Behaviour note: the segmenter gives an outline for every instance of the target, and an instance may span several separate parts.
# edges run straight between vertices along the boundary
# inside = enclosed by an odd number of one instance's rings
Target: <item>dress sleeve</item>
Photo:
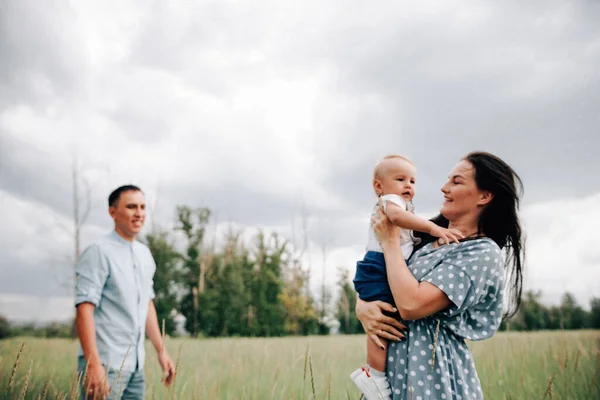
[[[433,317],[439,317],[445,326],[459,335],[472,340],[479,340],[492,336],[498,329],[501,321],[504,286],[504,272],[501,252],[497,245],[488,239],[480,239],[472,241],[463,242],[447,254],[441,262],[420,280],[430,282],[444,292],[452,303],[451,307],[438,313]]]
[[[75,306],[84,302],[88,302],[98,306],[100,302],[103,288],[108,277],[109,271],[108,262],[99,245],[93,244],[88,247],[82,254],[76,264],[75,271],[76,276],[75,285]]]

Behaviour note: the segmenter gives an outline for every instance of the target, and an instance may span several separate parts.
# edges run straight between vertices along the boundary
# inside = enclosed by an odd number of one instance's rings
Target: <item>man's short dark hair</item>
[[[114,190],[109,196],[108,201],[109,207],[111,207],[116,206],[119,200],[122,193],[129,191],[138,191],[143,193],[143,191],[138,187],[134,185],[124,185]]]

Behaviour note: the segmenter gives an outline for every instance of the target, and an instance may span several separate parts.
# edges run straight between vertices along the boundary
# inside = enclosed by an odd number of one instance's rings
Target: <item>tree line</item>
[[[564,294],[559,305],[555,306],[548,306],[542,303],[542,291],[528,291],[523,294],[519,310],[512,318],[503,320],[499,331],[566,330],[591,329],[600,329],[600,298],[593,298],[590,302],[590,309],[586,310],[577,303],[574,296],[568,292]],[[346,272],[339,281],[340,295],[336,309],[336,317],[340,324],[340,333],[362,333],[363,329],[355,314],[354,309],[356,303],[355,292]]]
[[[210,209],[179,206],[176,210],[175,232],[155,228],[142,239],[149,247],[154,257],[157,267],[154,279],[155,301],[159,321],[164,321],[165,333],[173,334],[176,328],[175,317],[179,314],[185,317],[185,329],[192,337],[309,335],[328,331],[327,320],[323,311],[309,289],[309,273],[301,264],[301,257],[289,243],[276,233],[268,235],[261,231],[255,234],[249,244],[243,242],[241,231],[229,230],[221,240],[222,244],[218,250],[214,241],[206,237],[212,214]],[[175,233],[182,239],[184,251],[176,251]]]
[[[317,298],[310,288],[310,269],[302,265],[303,252],[275,233],[268,235],[259,230],[248,244],[242,240],[242,232],[231,229],[223,235],[217,248],[215,238],[207,238],[212,216],[211,209],[177,206],[174,229],[169,230],[154,226],[149,233],[139,239],[150,247],[157,266],[154,278],[155,302],[159,321],[163,321],[165,334],[178,335],[176,319],[178,315],[185,317],[185,330],[191,337],[246,336],[272,336],[328,334],[333,328],[341,333],[363,333],[363,329],[355,314],[356,295],[348,268],[338,268],[338,281],[334,291],[322,285]],[[531,330],[600,328],[600,298],[592,299],[589,311],[579,306],[571,294],[565,294],[559,306],[548,307],[541,302],[541,292],[528,291],[524,294],[520,310],[512,319],[503,322],[501,330],[527,331]],[[29,325],[11,328],[5,319],[0,316],[0,337],[23,335],[58,337],[73,335],[72,325],[53,323],[44,327]]]

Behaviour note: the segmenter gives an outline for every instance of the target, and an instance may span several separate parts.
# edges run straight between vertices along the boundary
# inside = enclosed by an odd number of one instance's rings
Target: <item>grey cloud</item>
[[[0,142],[0,191],[37,205],[47,207],[60,218],[69,221],[73,221],[73,192],[70,160],[60,162],[51,154],[38,147],[29,145],[12,135],[6,134],[0,130],[2,134]],[[104,193],[100,192],[101,187],[91,186],[90,211],[85,222],[85,226],[107,226],[107,204],[108,192]],[[71,225],[64,227],[60,221],[51,219],[44,221],[38,226],[38,234],[44,234],[56,227],[71,229]],[[80,182],[81,214],[87,207],[85,189],[82,177]],[[85,173],[85,168],[81,168],[79,174]],[[80,158],[85,158],[83,152]]]
[[[107,116],[113,120],[117,125],[121,127],[125,135],[134,140],[144,143],[148,143],[165,139],[170,134],[170,130],[168,118],[166,114],[141,115],[142,113],[127,109],[120,109],[112,111],[105,111]]]
[[[0,313],[8,318],[10,322],[25,323],[44,323],[56,321],[62,321],[68,323],[72,321],[75,311],[73,298],[70,296],[56,296],[50,297],[42,295],[12,295],[0,294]]]
[[[52,1],[39,2],[23,0],[7,0],[0,8],[0,109],[17,104],[25,104],[36,107],[44,107],[45,103],[58,97],[68,100],[73,97],[73,93],[80,90],[80,79],[87,70],[86,60],[78,56],[85,53],[80,50],[84,48],[71,22],[76,17],[70,9],[60,2]]]
[[[441,199],[439,189],[452,166],[467,152],[475,150],[485,150],[497,154],[514,167],[524,181],[526,203],[557,198],[588,195],[600,189],[600,179],[595,171],[600,171],[600,162],[593,149],[600,147],[600,136],[597,132],[597,110],[600,105],[600,81],[593,90],[583,92],[569,98],[547,101],[543,104],[522,104],[514,107],[496,106],[490,101],[474,98],[460,106],[452,105],[451,96],[444,96],[439,89],[431,93],[430,101],[421,102],[407,101],[412,105],[401,110],[407,114],[425,116],[419,121],[410,121],[402,124],[402,130],[409,132],[394,140],[393,126],[386,131],[367,133],[358,131],[345,139],[358,145],[348,145],[359,150],[366,134],[370,140],[389,143],[388,152],[409,154],[418,167],[418,204],[428,209],[437,205]],[[368,182],[375,157],[355,164],[352,168],[341,171],[332,166],[328,186],[348,193],[348,198],[356,198],[358,203],[364,204],[366,190],[372,198],[370,188],[366,185],[358,186],[355,181]],[[443,111],[443,106],[449,106],[451,110]]]
[[[390,151],[408,153],[420,168],[420,206],[428,209],[436,206],[437,190],[445,173],[461,155],[475,148],[496,152],[514,164],[526,180],[528,202],[548,198],[546,187],[557,178],[552,160],[566,156],[579,159],[564,168],[565,175],[586,176],[585,169],[598,169],[598,162],[589,149],[599,144],[595,132],[599,82],[597,75],[572,76],[567,82],[559,75],[551,96],[531,99],[507,98],[506,87],[516,86],[526,77],[534,77],[536,65],[558,57],[561,63],[579,71],[565,59],[570,53],[578,55],[572,63],[587,60],[591,65],[600,59],[593,45],[600,32],[595,23],[599,8],[592,2],[575,2],[564,10],[569,16],[562,25],[541,32],[529,23],[532,19],[542,25],[559,11],[555,8],[520,8],[516,3],[496,5],[485,11],[494,18],[483,17],[485,25],[462,26],[451,19],[431,18],[440,22],[433,31],[406,20],[388,27],[373,27],[333,24],[325,18],[316,18],[315,30],[308,30],[309,24],[291,20],[290,34],[273,37],[269,31],[281,22],[266,21],[252,30],[247,29],[255,16],[262,15],[260,9],[215,5],[208,8],[192,8],[189,15],[181,15],[164,8],[164,4],[154,3],[134,44],[130,59],[148,68],[164,68],[182,75],[185,83],[200,75],[203,83],[224,87],[252,73],[252,65],[244,69],[243,57],[236,59],[236,55],[257,47],[265,52],[270,62],[290,70],[333,64],[339,74],[336,85],[330,87],[341,95],[361,97],[372,95],[379,96],[394,115],[379,115],[374,108],[366,108],[356,116],[355,125],[336,127],[348,133],[339,152],[341,158],[350,154],[358,160],[349,166],[341,159],[333,159],[326,184],[335,193],[346,193],[348,198],[357,198],[357,210],[371,201],[367,182],[374,160],[381,156],[368,149],[374,142],[387,143]],[[4,21],[19,21],[27,14],[40,27],[19,43],[15,39],[22,28],[13,23],[4,25],[8,34],[0,47],[17,66],[44,69],[30,54],[35,54],[38,59],[55,63],[47,77],[50,82],[60,82],[72,72],[65,61],[73,44],[48,19],[52,6],[29,13],[25,2],[17,2],[3,12]],[[168,123],[124,108],[108,116],[124,128],[125,133],[139,140],[157,140],[168,135]],[[202,69],[194,55],[203,49],[233,59],[221,69]],[[568,194],[584,194],[596,186],[583,179],[570,179],[565,190]],[[38,51],[16,52],[20,48],[47,50],[44,39],[61,48],[57,56]],[[193,16],[201,16],[206,23],[196,23]],[[510,21],[514,29],[506,30],[506,20]],[[516,59],[507,60],[513,50]],[[10,71],[19,70],[6,63]],[[351,8],[341,13],[351,15]],[[587,59],[578,53],[588,52]]]
[[[71,211],[71,188],[68,183],[69,171],[56,161],[51,155],[38,148],[26,144],[8,133],[0,131],[3,137],[0,152],[0,189],[24,199],[46,205],[60,214],[67,216]]]
[[[173,106],[168,99],[157,99],[150,115],[131,101],[146,94],[133,92],[129,98],[113,92],[115,73],[121,77],[147,70],[173,74],[181,86],[225,100],[243,83],[259,84],[271,79],[314,78],[327,97],[318,99],[316,128],[325,140],[329,132],[344,133],[332,154],[324,154],[324,176],[315,177],[332,196],[340,197],[348,203],[337,208],[309,206],[312,219],[311,238],[329,237],[331,247],[362,244],[366,238],[367,218],[374,199],[369,185],[374,162],[386,153],[404,153],[413,159],[419,170],[419,189],[415,201],[419,212],[434,212],[442,199],[439,190],[450,168],[469,150],[488,150],[506,159],[521,175],[525,184],[525,203],[590,194],[600,189],[600,162],[595,154],[600,144],[598,112],[600,105],[600,27],[600,5],[596,2],[495,3],[476,6],[473,20],[462,21],[456,14],[420,16],[413,21],[390,3],[389,14],[403,15],[396,23],[367,25],[359,7],[328,5],[309,19],[305,14],[269,10],[272,4],[256,7],[218,3],[205,7],[192,7],[186,15],[162,7],[171,7],[161,1],[145,7],[128,58],[93,75],[117,99],[118,107],[111,108],[102,103],[96,111],[121,127],[126,135],[140,142],[167,140],[171,134]],[[52,2],[9,1],[0,8],[0,110],[20,104],[33,108],[44,107],[57,99],[85,103],[91,70],[76,31],[76,15]],[[209,186],[166,183],[160,187],[158,211],[163,219],[173,221],[175,205],[209,206],[219,213],[219,219],[254,226],[285,226],[300,208],[300,194],[275,195],[254,189],[252,183],[232,179]],[[63,217],[71,218],[71,187],[68,163],[20,141],[13,132],[0,131],[0,189],[27,201],[45,205]],[[62,294],[52,283],[60,261],[49,260],[46,266],[30,264],[22,253],[2,257],[0,293]],[[104,205],[92,211],[88,225],[110,227]],[[103,205],[106,194],[95,192]],[[364,221],[349,220],[364,215]]]
[[[366,109],[358,123],[347,131],[342,154],[352,154],[358,161],[342,171],[332,162],[327,185],[356,199],[357,208],[366,204],[368,187],[356,185],[356,181],[366,182],[376,159],[389,152],[408,154],[419,167],[418,205],[427,209],[435,208],[440,198],[439,190],[448,170],[466,153],[473,150],[485,150],[498,154],[514,167],[524,180],[526,191],[525,202],[592,193],[600,189],[600,179],[594,171],[600,170],[600,163],[593,150],[600,145],[597,111],[600,106],[599,48],[595,45],[600,37],[600,30],[596,22],[600,17],[600,6],[576,2],[560,26],[545,25],[546,20],[558,12],[555,8],[539,14],[537,9],[522,10],[518,7],[498,10],[513,22],[516,28],[506,31],[501,18],[494,18],[472,30],[447,30],[452,24],[438,26],[432,31],[399,24],[390,30],[354,30],[338,32],[340,46],[331,54],[331,62],[339,67],[343,89],[351,96],[378,95],[396,116],[389,116],[383,125],[374,109]],[[518,93],[521,89],[556,63],[557,73],[539,89],[532,89],[531,93]],[[379,155],[366,159],[369,147],[382,149]],[[530,17],[546,29],[542,33],[530,25]],[[506,61],[511,51],[516,51],[516,59]]]
[[[175,219],[175,205],[187,205],[193,207],[207,207],[214,211],[219,222],[233,222],[245,225],[256,226],[270,226],[291,223],[292,218],[299,213],[303,202],[302,198],[291,193],[287,196],[280,196],[262,192],[238,182],[223,185],[219,187],[206,187],[199,185],[162,185],[159,189],[158,201],[161,215],[172,215]],[[330,216],[333,210],[310,207],[310,215],[315,218],[326,215]],[[342,217],[341,213],[334,214],[335,217]]]
[[[241,83],[268,77],[268,71],[264,63],[253,59],[256,49],[264,50],[267,40],[271,39],[271,21],[263,21],[268,14],[267,5],[257,5],[233,4],[225,2],[202,5],[192,2],[185,6],[185,15],[174,5],[155,1],[147,10],[147,15],[133,43],[128,61],[139,67],[162,70],[176,74],[185,85],[220,98],[233,91]]]
[[[88,96],[95,97],[99,94],[88,92],[91,87],[89,76],[92,66],[88,57],[87,43],[83,42],[82,25],[73,9],[60,1],[46,1],[42,3],[28,0],[13,1],[9,0],[0,9],[0,111],[9,107],[24,106],[35,109],[44,109],[57,103],[72,110],[85,107],[88,102]],[[96,111],[122,128],[123,133],[135,140],[143,141],[156,140],[167,135],[168,131],[166,117],[159,115],[142,115],[129,105],[128,109],[113,110],[105,106],[98,106]],[[93,78],[99,81],[101,85],[115,85],[114,76],[106,76],[102,72]]]
[[[73,274],[73,268],[68,258],[68,254],[63,255],[60,253],[50,254],[39,262],[34,262],[29,259],[31,253],[26,244],[18,249],[10,249],[0,242],[0,251],[2,255],[2,262],[0,266],[0,293],[19,294],[29,294],[39,296],[61,296],[71,294],[69,289]],[[18,227],[14,228],[17,235]]]
[[[157,212],[163,220],[173,221],[175,217],[175,205],[188,205],[192,207],[206,206],[217,212],[220,218],[246,225],[259,225],[263,226],[285,224],[291,220],[293,213],[298,212],[303,201],[300,195],[292,194],[279,196],[257,190],[252,186],[252,182],[238,182],[233,176],[231,181],[224,181],[219,185],[206,186],[190,184],[177,184],[166,182],[159,187]],[[4,135],[0,152],[0,189],[22,199],[46,206],[68,221],[72,219],[73,208],[72,201],[72,186],[69,166],[59,163],[42,149],[27,145],[11,135]],[[105,202],[108,192],[102,194],[99,187],[94,187],[92,194],[93,207],[85,225],[106,226],[111,222],[107,219]],[[311,215],[315,217],[322,217],[326,215],[333,218],[343,218],[343,212],[328,208],[320,209],[308,205]],[[153,188],[141,188],[148,191]]]

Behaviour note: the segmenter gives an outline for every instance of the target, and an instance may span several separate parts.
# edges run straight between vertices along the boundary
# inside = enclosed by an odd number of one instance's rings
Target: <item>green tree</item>
[[[281,293],[279,299],[285,310],[284,330],[286,334],[295,335],[307,335],[317,333],[318,320],[317,313],[314,306],[314,302],[307,287],[309,278],[308,271],[304,271],[298,259],[293,259],[285,267],[283,275],[283,279],[284,285]]]
[[[254,314],[253,333],[257,336],[279,336],[284,333],[285,309],[279,299],[283,290],[282,267],[288,255],[286,251],[286,243],[281,241],[277,234],[272,234],[267,238],[262,231],[255,236],[254,241],[255,246],[253,255],[254,263],[252,278],[250,282],[250,291],[252,295],[251,306]]]
[[[547,308],[540,303],[541,292],[527,291],[521,305],[522,320],[524,325],[524,330],[538,330],[547,329],[549,324]]]
[[[331,312],[333,295],[329,287],[323,283],[321,286],[318,302],[317,308],[318,322],[317,333],[320,335],[328,335],[330,332],[332,319],[336,317],[334,317]]]
[[[12,329],[11,336],[20,336],[41,337],[45,337],[46,334],[44,328],[37,327],[32,323],[26,323],[26,324],[15,326]]]
[[[11,334],[11,328],[7,318],[2,315],[0,315],[0,339],[8,338]]]
[[[503,321],[499,330],[537,330],[546,329],[550,330],[559,329],[571,330],[588,328],[593,326],[594,322],[594,304],[596,304],[596,309],[600,308],[600,304],[592,302],[592,311],[588,312],[578,305],[573,295],[569,293],[565,293],[559,306],[547,307],[541,303],[541,292],[528,291],[524,294],[519,312],[512,318],[508,321]]]
[[[176,251],[172,240],[168,231],[155,228],[152,232],[145,236],[143,240],[149,248],[152,254],[156,264],[156,271],[154,277],[154,286],[155,296],[154,303],[156,308],[159,325],[162,329],[164,320],[164,329],[166,334],[173,335],[176,329],[176,324],[174,318],[176,316],[178,307],[178,294],[181,290],[182,284],[181,264],[183,259],[182,255]]]
[[[340,333],[349,334],[364,332],[359,320],[356,317],[355,309],[356,303],[356,293],[352,284],[351,283],[349,273],[347,269],[340,267],[338,270],[339,277],[338,286],[340,292],[336,310],[336,318],[340,324],[339,329]]]
[[[554,330],[563,329],[563,317],[562,312],[560,307],[555,306],[553,307],[546,308],[548,323],[547,329]]]
[[[71,327],[74,323],[66,323],[52,322],[40,329],[43,333],[43,336],[47,338],[67,338],[71,336]]]
[[[224,249],[220,254],[215,254],[207,274],[205,291],[199,296],[200,318],[201,331],[208,336],[247,336],[252,334],[249,305],[251,301],[249,289],[246,284],[249,280],[249,272],[253,265],[246,250],[240,242],[241,232],[230,231],[226,234]]]
[[[562,300],[560,307],[561,318],[562,324],[562,328],[567,329],[582,329],[586,327],[587,323],[585,310],[578,305],[573,295],[569,293],[565,293]]]
[[[182,289],[184,294],[180,306],[180,311],[186,319],[185,326],[186,330],[191,333],[192,337],[197,337],[199,332],[199,322],[202,318],[203,309],[199,305],[199,299],[204,293],[208,269],[212,264],[212,257],[210,252],[203,248],[204,241],[207,225],[210,219],[211,211],[207,208],[199,208],[193,209],[186,206],[177,206],[177,224],[176,229],[184,233],[187,243],[185,254],[183,258],[182,271]]]
[[[590,303],[591,309],[589,315],[589,327],[592,328],[596,329],[600,329],[600,298],[593,298]]]

